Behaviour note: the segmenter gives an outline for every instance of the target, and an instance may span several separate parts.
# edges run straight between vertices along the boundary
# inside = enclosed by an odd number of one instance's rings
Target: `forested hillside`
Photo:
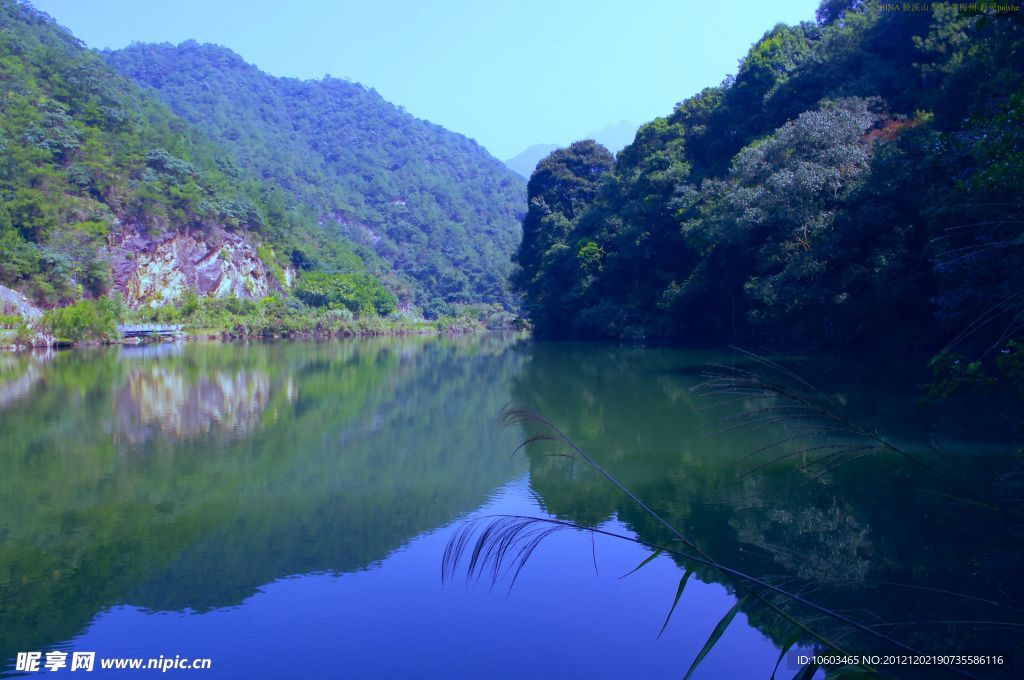
[[[154,234],[178,230],[200,234],[221,228],[276,242],[283,247],[314,248],[321,245],[319,228],[274,211],[266,199],[265,188],[234,173],[224,153],[195,132],[154,96],[148,95],[112,71],[103,61],[50,19],[22,2],[0,0],[0,241],[0,284],[19,287],[44,306],[104,293],[113,285],[108,240],[124,229]],[[350,247],[341,246],[333,253],[340,262],[359,263]]]
[[[268,78],[225,49],[201,46],[133,48],[119,56],[123,67],[151,54],[150,73],[166,68],[183,79],[178,95],[188,103],[186,83],[194,86],[195,104],[183,108],[192,116],[207,102],[209,119],[194,123],[174,112],[158,93],[123,76],[44,13],[19,0],[0,0],[0,285],[16,289],[42,308],[70,305],[82,300],[116,300],[115,308],[99,310],[102,323],[78,319],[68,327],[102,326],[106,331],[67,333],[67,337],[107,337],[122,299],[131,307],[165,308],[155,316],[170,321],[198,310],[193,299],[274,298],[275,318],[298,315],[282,329],[321,323],[306,311],[327,308],[336,316],[390,314],[398,304],[414,304],[430,315],[458,314],[457,304],[481,302],[514,307],[507,279],[520,230],[516,212],[522,207],[523,182],[472,141],[405,114],[362,86],[331,79],[313,83]],[[249,312],[203,306],[218,328]],[[174,55],[192,55],[193,64],[169,64]],[[233,100],[206,100],[210,93],[234,93]],[[88,305],[76,307],[73,315],[94,313]],[[53,317],[43,327],[63,328]]]
[[[268,76],[226,48],[187,42],[180,45],[137,45],[105,55],[108,61],[122,73],[151,88],[178,113],[232,152],[242,170],[283,188],[282,203],[359,244],[416,284],[415,302],[428,309],[444,302],[487,301],[513,305],[507,282],[513,252],[518,242],[524,191],[522,180],[470,139],[411,116],[362,85],[330,77],[315,82]],[[304,257],[317,260],[316,252],[305,252]]]
[[[550,154],[532,175],[517,277],[538,334],[559,337],[662,338],[693,343],[753,342],[782,349],[812,346],[939,350],[1015,357],[1024,315],[1024,17],[1019,13],[960,11],[950,4],[933,4],[928,11],[904,11],[857,0],[825,0],[812,23],[776,26],[751,48],[734,76],[679,103],[671,114],[642,126],[634,142],[615,157],[589,141]]]

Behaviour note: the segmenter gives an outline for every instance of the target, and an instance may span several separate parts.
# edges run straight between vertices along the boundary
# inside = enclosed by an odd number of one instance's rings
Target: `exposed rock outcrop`
[[[6,286],[0,285],[0,313],[11,314],[15,314],[30,322],[34,321],[40,317],[42,313],[36,306],[32,304],[26,296]]]
[[[112,266],[113,286],[124,294],[127,304],[132,307],[148,305],[157,306],[179,300],[189,289],[202,296],[258,299],[280,290],[289,283],[294,272],[280,269],[278,275],[261,259],[256,245],[241,235],[220,229],[201,232],[176,231],[153,236],[127,225],[108,238]]]
[[[48,348],[56,345],[56,340],[51,334],[40,328],[36,323],[42,315],[42,311],[37,307],[23,294],[5,286],[0,285],[0,313],[7,315],[15,315],[20,317],[28,324],[28,332],[19,332],[8,327],[0,326],[0,350],[8,351],[32,348]]]

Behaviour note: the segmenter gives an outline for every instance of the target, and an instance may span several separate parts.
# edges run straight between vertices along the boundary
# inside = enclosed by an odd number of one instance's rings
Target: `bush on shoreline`
[[[104,297],[95,299],[81,299],[70,305],[49,310],[45,312],[41,320],[41,325],[52,333],[59,341],[72,342],[100,342],[114,340],[120,337],[117,328],[118,319],[123,313],[123,303],[116,299]]]
[[[34,336],[37,331],[48,332],[60,343],[115,343],[122,339],[117,327],[118,323],[139,324],[153,323],[182,325],[185,336],[231,339],[248,338],[341,337],[425,333],[463,333],[487,330],[525,330],[524,321],[499,305],[485,304],[450,306],[446,314],[431,320],[410,311],[393,311],[386,316],[367,309],[364,313],[353,313],[347,306],[327,307],[311,307],[297,297],[272,296],[257,300],[201,297],[189,290],[177,303],[129,310],[120,295],[96,298],[83,298],[70,305],[49,309],[35,325],[13,316],[0,318],[0,325],[16,330],[18,338]],[[18,341],[14,346],[32,344],[27,341]]]

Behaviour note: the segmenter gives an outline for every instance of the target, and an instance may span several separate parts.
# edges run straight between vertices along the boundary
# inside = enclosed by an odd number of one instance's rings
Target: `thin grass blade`
[[[812,661],[804,665],[794,676],[793,680],[811,680],[818,668],[818,664]]]
[[[921,487],[910,487],[915,490],[952,500],[990,511],[999,511],[998,506],[988,502],[963,497],[944,493],[934,490]]]
[[[771,680],[775,680],[776,674],[782,661],[786,654],[799,640],[801,636],[800,630],[793,635],[788,639],[787,639],[783,645],[779,656],[771,674]]]
[[[620,580],[626,578],[650,563],[664,552],[664,548],[659,548],[652,553],[637,566],[625,574],[619,577]]]
[[[712,632],[709,638],[691,665],[683,680],[690,680],[690,679],[698,666],[718,642],[737,614],[740,610],[742,604],[747,600],[746,596],[739,600],[725,615],[720,621]]]
[[[687,582],[693,573],[693,569],[687,569],[680,581],[673,603],[662,627],[658,635],[658,639],[663,634],[679,602]]]

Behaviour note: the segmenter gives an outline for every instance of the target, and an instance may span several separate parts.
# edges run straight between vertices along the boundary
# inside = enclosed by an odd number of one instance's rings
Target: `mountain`
[[[782,349],[829,347],[937,352],[952,371],[951,390],[990,369],[1019,376],[1024,312],[1024,221],[1024,21],[1018,12],[891,12],[876,3],[830,0],[821,4],[816,21],[774,27],[753,45],[734,76],[681,102],[670,114],[641,126],[633,142],[614,157],[593,142],[580,142],[543,159],[529,182],[529,205],[518,259],[526,308],[538,334],[557,337],[660,338],[689,343],[761,345]],[[961,359],[984,357],[982,365]]]
[[[519,218],[525,204],[525,183],[472,140],[408,114],[363,85],[329,77],[316,82],[269,76],[224,47],[187,42],[177,46],[138,44],[103,55],[111,66],[160,97],[170,108],[231,153],[240,171],[282,189],[282,208],[308,216],[328,230],[358,244],[360,251],[409,282],[406,291],[421,307],[443,302],[481,301],[514,304],[507,282],[513,252],[520,237]],[[299,268],[317,260],[318,252],[300,251],[292,259]]]
[[[620,122],[582,136],[580,139],[592,139],[608,149],[614,154],[632,142],[637,130],[637,126],[627,121]],[[541,160],[561,146],[554,144],[537,144],[529,147],[515,156],[505,161],[505,165],[528,180]]]
[[[518,174],[527,179],[531,176],[539,161],[548,155],[553,151],[559,148],[559,145],[549,144],[538,144],[529,147],[515,156],[505,161],[505,165]]]
[[[622,120],[617,123],[609,125],[599,130],[591,132],[581,138],[584,139],[592,139],[606,148],[614,154],[622,149],[633,141],[639,126],[626,120]]]
[[[305,272],[341,273],[350,278],[338,283],[385,296],[373,279],[380,279],[406,304],[415,303],[429,313],[445,313],[453,302],[516,305],[506,280],[520,229],[518,217],[525,193],[524,182],[471,140],[408,115],[363,86],[334,79],[312,82],[270,78],[224,48],[189,43],[180,47],[139,45],[106,58],[92,51],[49,17],[22,0],[0,0],[0,286],[17,289],[43,308],[119,292],[130,307],[167,305],[190,295],[257,299],[276,294],[290,295]],[[145,81],[144,87],[116,72],[110,62]]]
[[[233,171],[229,155],[157,100],[120,76],[53,20],[22,1],[0,0],[0,244],[0,284],[17,288],[41,305],[52,306],[120,290],[131,305],[169,301],[187,287],[204,295],[258,297],[283,289],[294,273],[286,253],[290,247],[312,248],[327,242],[318,226],[274,211],[267,188]],[[333,239],[333,256],[340,262],[361,263],[351,244]]]

